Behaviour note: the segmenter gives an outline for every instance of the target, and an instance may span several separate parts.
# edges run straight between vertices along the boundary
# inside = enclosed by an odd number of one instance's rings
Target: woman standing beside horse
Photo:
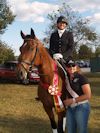
[[[66,114],[67,118],[67,129],[68,133],[77,133],[78,130],[78,133],[87,133],[88,118],[89,118],[90,111],[90,107],[89,100],[91,97],[91,89],[87,78],[83,75],[78,72],[77,66],[73,60],[69,60],[66,64],[66,68],[69,76],[68,75],[71,87],[75,92],[76,94],[77,92],[77,97],[75,98],[73,98],[68,92],[66,88],[66,92],[64,89],[64,93],[66,96],[66,100],[63,101],[65,105],[67,108]]]

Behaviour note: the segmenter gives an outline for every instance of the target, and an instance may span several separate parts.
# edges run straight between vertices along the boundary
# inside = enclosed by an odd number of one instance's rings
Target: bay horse
[[[40,82],[38,86],[38,94],[39,98],[43,105],[44,109],[46,112],[50,120],[51,125],[53,133],[64,133],[65,131],[63,124],[63,119],[65,116],[65,110],[59,111],[57,112],[58,120],[57,124],[55,118],[54,113],[54,106],[55,108],[54,101],[54,96],[49,93],[48,91],[48,87],[51,85],[52,85],[55,73],[56,72],[58,72],[58,87],[60,88],[60,92],[62,92],[63,84],[63,73],[60,69],[59,66],[57,70],[55,69],[54,64],[55,61],[54,60],[50,55],[46,49],[40,41],[35,35],[34,31],[31,27],[31,34],[29,35],[25,35],[21,30],[21,36],[24,41],[21,47],[20,46],[20,51],[18,67],[18,74],[19,78],[23,78],[25,79],[27,78],[27,74],[31,66],[32,67],[37,67],[40,75]],[[59,96],[62,98],[62,95]]]

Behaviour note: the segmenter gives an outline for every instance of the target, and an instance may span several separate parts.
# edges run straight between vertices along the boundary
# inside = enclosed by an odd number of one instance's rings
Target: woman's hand
[[[73,99],[71,98],[64,100],[63,102],[65,106],[68,106],[72,104],[73,103]]]

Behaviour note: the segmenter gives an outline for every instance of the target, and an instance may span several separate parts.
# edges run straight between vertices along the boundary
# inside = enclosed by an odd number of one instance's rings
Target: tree
[[[100,57],[100,45],[96,48],[95,55],[96,57]]]
[[[73,54],[74,59],[77,60],[79,59],[78,55],[78,51],[77,53],[76,49],[74,49]]]
[[[73,11],[68,5],[65,4],[67,3],[63,3],[58,10],[58,11],[53,12],[47,16],[50,21],[51,21],[48,29],[45,33],[46,33],[46,36],[47,34],[49,39],[50,36],[52,31],[53,32],[56,28],[56,23],[57,19],[60,15],[64,15],[67,19],[69,24],[68,26],[68,30],[73,31],[73,32],[75,43],[76,48],[80,46],[80,44],[84,43],[82,42],[87,43],[87,41],[89,45],[90,43],[90,45],[94,43],[93,42],[97,39],[97,35],[95,31],[89,26],[89,22],[90,22],[89,20],[85,18],[81,18],[81,17],[78,12]]]
[[[12,13],[8,5],[7,4],[6,0],[1,0],[0,3],[0,34],[3,34],[8,25],[12,23],[13,22],[15,17]],[[15,58],[13,50],[8,46],[6,45],[8,44],[6,44],[0,40],[0,63],[2,63],[7,60],[14,60]]]
[[[93,52],[92,51],[90,47],[89,49],[89,47],[85,45],[81,45],[79,50],[78,55],[79,59],[89,59],[93,56]]]
[[[4,61],[11,60],[15,60],[15,58],[13,50],[8,46],[4,43],[0,41],[0,63],[3,63]]]
[[[7,4],[6,0],[1,0],[0,5],[0,34],[3,34],[8,25],[12,23],[13,22],[15,17],[12,13],[9,6]]]

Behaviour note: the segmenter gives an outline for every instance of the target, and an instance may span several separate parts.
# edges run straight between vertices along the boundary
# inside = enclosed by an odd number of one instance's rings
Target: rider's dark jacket
[[[60,39],[58,32],[59,31],[55,31],[55,32],[51,34],[50,40],[50,44],[49,51],[51,56],[56,53],[61,53],[62,54],[64,59],[66,60],[67,58],[71,56],[72,58],[72,55],[74,47],[74,42],[72,32],[67,31],[65,30],[62,36],[61,37]]]

